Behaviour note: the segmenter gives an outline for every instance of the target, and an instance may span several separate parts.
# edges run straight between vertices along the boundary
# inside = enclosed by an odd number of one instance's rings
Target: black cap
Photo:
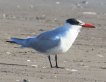
[[[79,25],[81,23],[74,18],[69,18],[71,19],[67,19],[66,22],[73,25]]]

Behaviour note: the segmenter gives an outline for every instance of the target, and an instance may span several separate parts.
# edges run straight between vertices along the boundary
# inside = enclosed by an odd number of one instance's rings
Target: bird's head
[[[81,26],[87,28],[95,28],[95,26],[93,24],[89,23],[85,23],[80,20],[73,18],[69,18],[71,19],[67,19],[66,22],[67,23],[71,24],[72,25],[76,25]]]

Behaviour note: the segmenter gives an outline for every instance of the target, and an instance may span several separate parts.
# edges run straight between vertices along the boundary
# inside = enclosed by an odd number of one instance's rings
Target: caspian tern
[[[94,25],[89,23],[85,23],[80,20],[75,19],[73,18],[69,18],[71,19],[67,19],[64,24],[64,25],[55,29],[45,32],[42,33],[36,36],[33,36],[28,38],[22,39],[16,38],[12,38],[7,42],[15,43],[21,45],[23,47],[27,47],[32,48],[38,51],[47,55],[48,57],[51,68],[53,68],[51,61],[51,59],[50,55],[53,55],[51,54],[55,55],[55,60],[56,64],[55,67],[58,68],[59,68],[57,61],[57,54],[59,54],[67,52],[70,48],[74,42],[77,37],[79,33],[81,28],[83,27],[90,28],[95,28],[95,26]]]

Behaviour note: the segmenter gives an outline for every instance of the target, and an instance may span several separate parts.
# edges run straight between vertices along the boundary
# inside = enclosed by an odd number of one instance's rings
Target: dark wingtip
[[[17,42],[11,41],[6,40],[8,41],[5,42],[11,43],[15,43]]]

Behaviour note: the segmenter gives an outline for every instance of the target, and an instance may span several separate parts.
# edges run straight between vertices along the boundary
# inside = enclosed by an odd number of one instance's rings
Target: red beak
[[[86,24],[82,25],[82,27],[91,28],[95,28],[95,26],[94,25],[89,23],[84,23]]]

